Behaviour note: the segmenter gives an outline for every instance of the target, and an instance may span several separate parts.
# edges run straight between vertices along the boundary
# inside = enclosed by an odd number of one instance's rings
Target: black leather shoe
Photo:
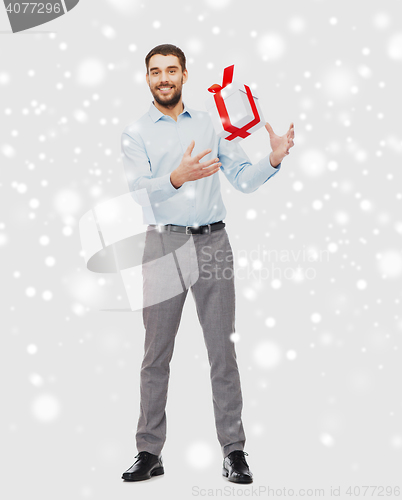
[[[234,450],[224,459],[222,472],[223,476],[227,477],[229,481],[237,483],[249,483],[253,482],[253,475],[250,470],[244,455],[249,455],[242,450]]]
[[[149,479],[153,476],[164,475],[164,469],[162,460],[162,456],[155,455],[145,451],[143,451],[134,457],[138,460],[125,472],[123,473],[122,478],[127,481],[137,481]]]

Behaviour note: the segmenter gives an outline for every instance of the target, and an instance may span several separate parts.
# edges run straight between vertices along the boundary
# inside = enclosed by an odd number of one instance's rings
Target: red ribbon
[[[223,98],[220,92],[233,81],[234,65],[232,65],[224,69],[222,86],[215,84],[208,88],[208,91],[214,94],[214,98],[217,108],[224,130],[231,133],[225,139],[230,141],[238,137],[245,138],[252,134],[247,131],[260,122],[260,118],[256,106],[255,102],[250,89],[247,85],[244,85],[254,116],[253,120],[241,128],[236,127],[231,124],[227,109]]]

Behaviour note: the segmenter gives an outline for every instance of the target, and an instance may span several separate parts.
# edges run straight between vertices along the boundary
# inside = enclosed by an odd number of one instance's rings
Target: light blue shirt
[[[228,141],[217,136],[208,113],[187,108],[183,102],[184,110],[177,118],[177,122],[171,117],[158,110],[152,102],[148,112],[138,120],[126,126],[121,136],[122,158],[130,192],[145,188],[149,198],[156,223],[161,225],[172,224],[185,226],[204,225],[226,219],[226,209],[222,199],[219,172],[201,179],[186,182],[177,189],[171,184],[170,177],[171,172],[178,167],[187,148],[194,139],[195,145],[191,157],[207,149],[212,149],[211,153],[202,158],[200,163],[217,157],[222,164],[220,169],[235,189],[245,193],[252,193],[279,171],[281,164],[276,167],[271,166],[269,155],[253,165],[239,144]],[[143,207],[143,224],[154,224],[149,216],[149,210]]]

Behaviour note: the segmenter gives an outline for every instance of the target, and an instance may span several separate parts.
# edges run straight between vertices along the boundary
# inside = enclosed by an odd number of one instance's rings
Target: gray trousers
[[[192,292],[207,348],[212,388],[214,414],[218,439],[224,457],[237,448],[243,451],[246,439],[241,418],[243,401],[234,343],[229,336],[235,331],[235,296],[233,254],[225,228],[206,234],[184,234],[164,229],[160,232],[157,226],[148,226],[142,263],[144,307],[142,311],[145,330],[144,355],[140,375],[140,413],[136,436],[137,450],[159,455],[166,440],[166,407],[170,369],[169,365],[173,354],[175,338],[179,327],[184,303],[190,287]]]

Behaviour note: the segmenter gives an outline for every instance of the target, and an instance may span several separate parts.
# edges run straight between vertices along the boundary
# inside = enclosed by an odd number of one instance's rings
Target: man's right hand
[[[170,179],[173,186],[177,189],[183,184],[188,181],[194,181],[212,175],[218,171],[221,165],[219,162],[219,158],[215,158],[212,160],[200,163],[200,159],[208,154],[213,150],[209,149],[205,150],[197,155],[190,157],[195,145],[195,141],[193,140],[183,155],[181,163],[171,174]]]

